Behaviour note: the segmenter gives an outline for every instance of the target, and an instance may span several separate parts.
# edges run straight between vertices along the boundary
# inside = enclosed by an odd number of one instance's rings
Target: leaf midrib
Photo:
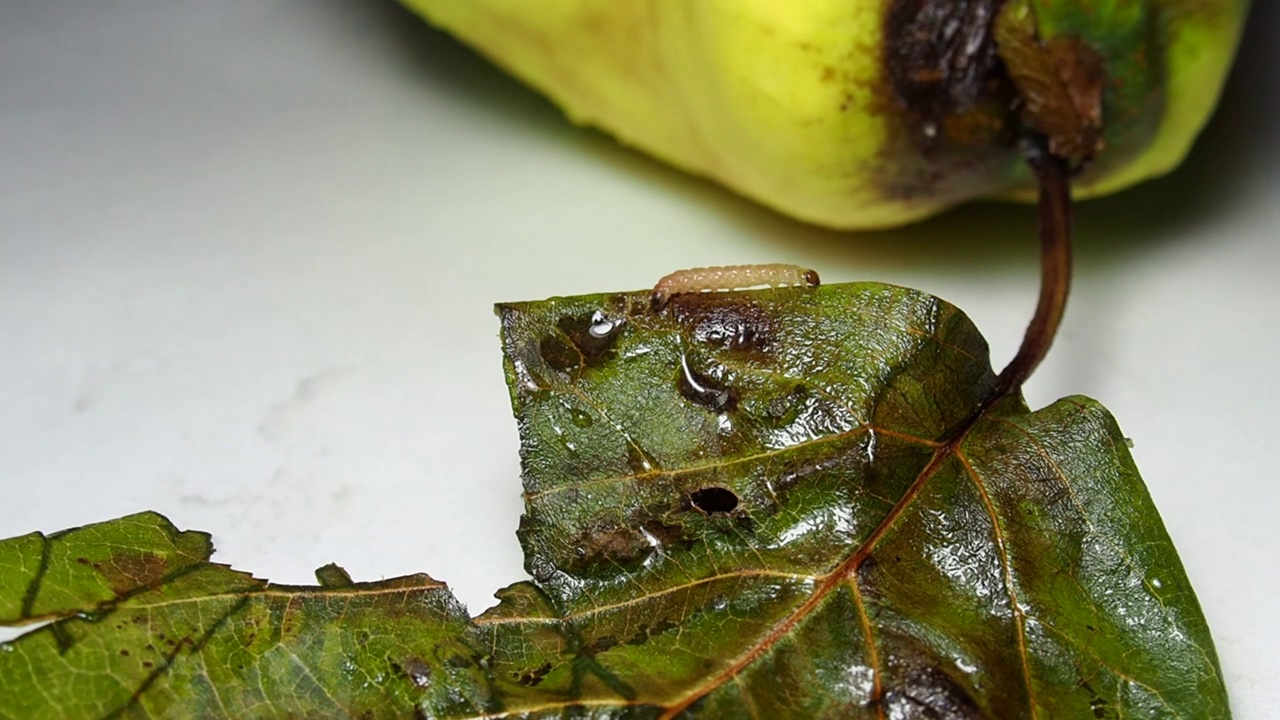
[[[852,579],[857,570],[902,515],[913,503],[936,472],[947,460],[956,455],[960,445],[985,412],[985,408],[961,426],[961,430],[937,449],[928,463],[885,517],[854,552],[834,570],[819,578],[820,582],[810,596],[751,648],[714,677],[695,688],[683,698],[668,707],[658,720],[670,720],[699,700],[734,677],[771,648],[805,618],[839,585]],[[873,637],[870,633],[865,633],[869,657],[879,660]],[[879,662],[873,662],[872,668],[874,688],[881,687]],[[862,607],[861,592],[855,594],[857,604]],[[877,703],[877,713],[883,718],[883,706]]]

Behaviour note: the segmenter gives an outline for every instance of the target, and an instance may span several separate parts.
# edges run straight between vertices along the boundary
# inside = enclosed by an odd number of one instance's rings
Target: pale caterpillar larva
[[[817,271],[789,264],[761,264],[692,268],[671,273],[660,279],[654,286],[651,296],[651,306],[656,310],[662,309],[673,295],[704,292],[741,290],[756,287],[819,286],[820,280]]]

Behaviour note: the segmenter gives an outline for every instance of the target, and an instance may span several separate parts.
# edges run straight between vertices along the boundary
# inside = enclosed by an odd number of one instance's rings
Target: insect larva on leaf
[[[716,291],[731,291],[763,286],[772,287],[805,286],[816,287],[821,283],[817,271],[789,264],[759,264],[692,268],[671,273],[660,279],[654,286],[651,296],[651,305],[654,310],[661,310],[674,295]]]

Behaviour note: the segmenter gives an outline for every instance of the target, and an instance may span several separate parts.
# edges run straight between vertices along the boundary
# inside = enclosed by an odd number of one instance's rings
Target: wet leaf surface
[[[983,339],[959,311],[927,295],[879,284],[677,296],[659,313],[638,292],[499,306],[508,377],[522,441],[526,511],[519,533],[533,581],[502,589],[500,605],[472,620],[444,586],[424,575],[356,584],[336,565],[318,570],[319,587],[280,587],[210,562],[207,535],[178,531],[159,515],[143,514],[50,536],[35,534],[0,542],[0,623],[54,621],[0,648],[0,717],[195,716],[855,718],[1224,718],[1229,712],[1208,629],[1172,546],[1110,414],[1092,400],[1071,397],[1032,414],[1015,398],[976,413],[994,380]]]

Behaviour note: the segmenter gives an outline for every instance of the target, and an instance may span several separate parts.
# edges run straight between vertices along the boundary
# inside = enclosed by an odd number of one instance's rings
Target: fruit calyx
[[[1078,35],[1065,35],[1042,39],[1035,12],[1029,0],[894,0],[886,16],[886,67],[891,84],[926,154],[935,154],[947,146],[1016,145],[1030,134],[1046,137],[1049,151],[1079,169],[1104,149],[1103,106],[1106,77],[1102,56]]]
[[[1049,152],[1068,161],[1077,167],[1095,158],[1105,147],[1103,131],[1103,99],[1106,77],[1101,56],[1083,40],[1075,36],[1058,36],[1045,41],[1039,37],[1033,10],[1025,0],[1014,0],[1003,5],[993,22],[996,45],[1004,70],[1017,91],[1017,99],[1014,106],[1021,128],[1043,135],[1047,139]]]

